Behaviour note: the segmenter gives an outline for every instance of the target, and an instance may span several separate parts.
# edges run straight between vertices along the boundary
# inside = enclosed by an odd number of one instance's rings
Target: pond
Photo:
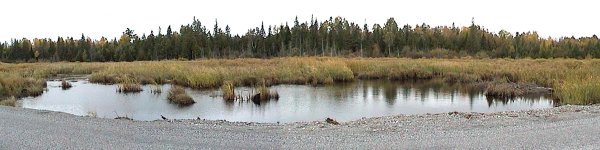
[[[92,116],[105,118],[128,117],[137,120],[148,121],[161,119],[161,115],[170,119],[202,119],[268,123],[283,122],[299,122],[323,120],[328,117],[334,118],[339,121],[348,121],[355,120],[365,117],[375,117],[404,114],[444,113],[453,111],[466,112],[492,112],[546,108],[553,107],[555,102],[543,95],[520,97],[509,99],[496,99],[486,97],[482,91],[459,85],[449,85],[442,82],[426,81],[399,82],[383,80],[361,80],[353,82],[321,86],[299,85],[282,85],[272,86],[271,89],[277,91],[280,96],[279,100],[272,100],[258,104],[248,101],[225,102],[222,97],[220,90],[198,90],[186,89],[188,94],[197,102],[193,106],[181,107],[168,102],[167,97],[170,85],[157,86],[164,91],[158,95],[151,92],[154,87],[148,85],[143,87],[144,91],[132,94],[124,94],[116,92],[117,85],[104,85],[90,83],[86,80],[71,81],[73,88],[64,91],[60,86],[61,81],[48,81],[48,88],[41,96],[24,98],[18,102],[18,106],[34,109],[57,111],[82,116]],[[250,93],[253,88],[241,87],[236,89],[236,93]]]

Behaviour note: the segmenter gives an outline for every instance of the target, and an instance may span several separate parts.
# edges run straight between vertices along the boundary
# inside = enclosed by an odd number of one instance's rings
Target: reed
[[[229,81],[225,81],[223,84],[223,86],[221,87],[223,95],[223,99],[228,101],[232,101],[236,99],[235,90],[234,90],[235,88],[233,82]]]

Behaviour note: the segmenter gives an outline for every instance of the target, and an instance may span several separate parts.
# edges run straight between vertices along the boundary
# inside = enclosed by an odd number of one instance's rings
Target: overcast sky
[[[207,28],[211,29],[216,18],[223,29],[226,25],[230,25],[234,34],[243,34],[250,28],[260,26],[262,20],[267,25],[277,25],[287,22],[292,24],[296,15],[301,22],[310,20],[312,14],[319,20],[327,19],[331,16],[341,16],[360,24],[366,23],[370,25],[375,23],[384,24],[387,18],[394,17],[399,25],[408,24],[413,26],[424,22],[432,26],[445,25],[449,26],[454,22],[458,26],[469,26],[473,16],[476,23],[485,27],[494,32],[504,29],[512,33],[526,31],[537,31],[542,37],[585,36],[600,35],[599,4],[591,0],[587,1],[581,0],[540,1],[534,0],[503,0],[491,1],[469,0],[418,0],[403,1],[369,0],[356,1],[340,0],[295,0],[291,1],[277,0],[227,0],[201,1],[169,0],[162,1],[152,0],[7,0],[0,3],[0,41],[7,41],[13,38],[55,38],[59,36],[72,36],[79,38],[82,33],[94,39],[98,39],[103,36],[111,38],[119,36],[127,28],[132,28],[137,34],[148,33],[152,30],[158,32],[158,27],[162,26],[164,34],[168,25],[172,25],[174,30],[178,30],[180,25],[191,23],[195,15]]]

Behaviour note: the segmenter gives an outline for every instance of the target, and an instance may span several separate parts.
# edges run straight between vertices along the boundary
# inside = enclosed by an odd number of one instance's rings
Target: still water
[[[47,110],[63,112],[81,116],[93,116],[105,118],[113,118],[126,116],[133,119],[147,121],[160,119],[161,115],[171,119],[200,119],[254,122],[298,122],[323,120],[329,116],[340,121],[349,121],[359,119],[363,117],[374,117],[403,114],[413,114],[442,113],[455,111],[464,112],[490,112],[546,108],[553,107],[554,102],[543,96],[518,97],[513,99],[496,99],[488,98],[480,91],[457,85],[448,85],[437,81],[399,82],[382,80],[368,81],[360,81],[323,86],[297,85],[281,85],[270,87],[279,93],[280,99],[257,104],[247,101],[227,102],[223,100],[219,90],[197,90],[187,89],[188,94],[197,102],[193,105],[184,108],[170,103],[166,99],[171,85],[160,86],[162,93],[158,94],[151,93],[152,86],[143,86],[144,92],[132,94],[123,94],[116,92],[117,85],[103,85],[90,83],[84,79],[76,82],[71,80],[73,88],[66,90],[61,90],[59,81],[48,81],[48,87],[44,94],[38,97],[23,98],[18,105],[25,108]],[[236,88],[236,93],[248,94],[252,88]]]

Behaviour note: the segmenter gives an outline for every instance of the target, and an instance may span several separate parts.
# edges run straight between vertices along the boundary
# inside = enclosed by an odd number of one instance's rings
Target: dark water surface
[[[63,112],[82,116],[86,115],[107,118],[114,118],[118,116],[126,116],[133,119],[146,121],[160,119],[162,115],[170,119],[192,119],[199,118],[213,120],[219,120],[253,122],[294,122],[323,120],[327,117],[331,117],[341,121],[349,121],[359,119],[363,117],[374,117],[403,114],[445,113],[454,111],[465,112],[490,112],[544,108],[553,107],[554,102],[543,96],[536,96],[522,97],[506,100],[488,98],[480,91],[471,89],[458,85],[447,85],[442,82],[430,81],[408,82],[398,82],[382,80],[368,81],[358,81],[325,86],[287,85],[281,85],[270,87],[278,92],[281,98],[258,104],[242,101],[228,103],[224,101],[219,90],[195,90],[187,89],[188,94],[192,96],[197,103],[188,107],[182,107],[169,103],[166,98],[170,85],[159,86],[164,91],[160,94],[151,94],[152,86],[143,86],[144,92],[133,94],[122,94],[116,92],[117,86],[94,84],[84,80],[72,82],[73,88],[66,90],[61,90],[59,81],[48,81],[48,90],[38,97],[23,98],[19,103],[20,107]],[[236,88],[236,92],[246,95],[250,92],[252,88]]]

